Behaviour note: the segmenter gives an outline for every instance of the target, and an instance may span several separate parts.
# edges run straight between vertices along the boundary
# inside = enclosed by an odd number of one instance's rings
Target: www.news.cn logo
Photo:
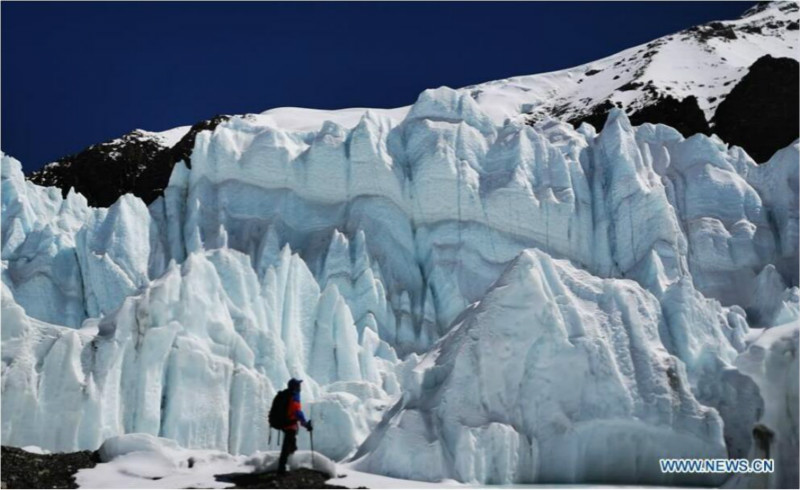
[[[774,473],[774,459],[755,459],[751,460],[743,459],[659,459],[662,474],[663,473]]]

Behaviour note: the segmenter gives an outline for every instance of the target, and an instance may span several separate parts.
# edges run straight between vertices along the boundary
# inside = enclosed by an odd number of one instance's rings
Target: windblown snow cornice
[[[550,73],[510,78],[464,88],[496,126],[501,127],[506,119],[534,122],[550,116],[577,126],[586,121],[600,130],[611,107],[623,108],[635,125],[647,122],[669,124],[687,137],[696,133],[717,134],[725,141],[742,147],[760,164],[798,137],[798,18],[798,6],[793,2],[774,2],[749,10],[741,19],[716,22],[694,27],[585,65]],[[77,154],[65,157],[32,174],[30,179],[42,185],[59,187],[65,196],[71,187],[86,196],[92,206],[109,206],[121,195],[130,192],[149,203],[162,194],[174,164],[182,159],[188,164],[196,133],[201,130],[212,129],[226,117],[218,116],[194,125],[157,133],[138,130],[112,141],[92,146]],[[367,109],[349,109],[330,111],[294,108],[279,108],[264,112],[277,127],[299,133],[317,132],[328,119],[350,129]],[[398,125],[410,108],[372,110],[388,116]]]

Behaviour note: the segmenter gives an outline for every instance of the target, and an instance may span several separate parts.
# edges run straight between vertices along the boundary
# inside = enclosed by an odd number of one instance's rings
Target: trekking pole
[[[311,454],[312,469],[315,469],[314,451],[313,438],[313,430],[311,430],[310,432],[309,430],[310,442],[311,450],[312,456]]]
[[[309,430],[310,441],[311,455],[312,469],[315,469],[314,451],[313,442],[313,425],[312,425],[312,429],[310,432]],[[310,417],[309,419],[309,423],[312,424],[313,417],[313,405],[311,405],[309,413]]]

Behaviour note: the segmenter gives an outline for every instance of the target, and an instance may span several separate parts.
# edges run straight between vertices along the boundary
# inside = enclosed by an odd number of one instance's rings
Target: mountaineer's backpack
[[[291,395],[290,391],[287,388],[278,392],[274,398],[268,416],[268,421],[271,428],[282,430],[291,424],[288,412]]]

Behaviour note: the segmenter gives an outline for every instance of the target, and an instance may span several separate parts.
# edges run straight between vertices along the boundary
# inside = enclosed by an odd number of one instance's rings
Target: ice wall
[[[663,348],[661,334],[665,323],[658,300],[633,281],[600,279],[535,249],[519,255],[480,302],[464,312],[453,328],[408,374],[417,384],[410,384],[403,398],[360,449],[358,468],[391,476],[436,481],[445,478],[484,484],[503,484],[533,482],[627,482],[673,484],[721,482],[719,478],[666,475],[653,471],[662,457],[725,457],[722,421],[716,411],[703,406],[693,397],[683,364]]]
[[[317,132],[282,131],[256,115],[236,117],[198,136],[190,170],[178,163],[165,194],[146,211],[134,198],[124,198],[107,210],[90,210],[78,195],[63,201],[54,192],[32,189],[6,157],[4,176],[4,259],[7,264],[6,281],[18,302],[37,318],[50,321],[62,316],[34,299],[41,288],[70,309],[68,317],[56,323],[77,326],[83,319],[108,313],[133,291],[159,276],[171,258],[181,263],[189,252],[226,246],[249,254],[254,262],[287,243],[299,253],[319,282],[324,282],[328,250],[337,251],[335,240],[359,241],[359,252],[384,289],[368,308],[348,294],[345,301],[360,317],[372,312],[380,336],[402,352],[423,351],[442,335],[465,306],[481,298],[506,265],[524,248],[537,247],[603,277],[629,277],[659,296],[670,285],[691,273],[693,286],[707,296],[748,310],[759,272],[772,263],[787,288],[797,286],[797,144],[781,151],[767,164],[757,167],[744,152],[701,134],[685,139],[665,125],[632,127],[623,112],[613,111],[599,136],[587,125],[576,130],[564,123],[548,120],[533,127],[512,121],[495,128],[468,94],[444,88],[424,91],[401,123],[367,112],[352,130],[328,122]],[[24,213],[33,199],[50,192],[46,213]]]
[[[379,415],[371,413],[398,392],[393,370],[393,349],[370,334],[359,335],[348,308],[333,284],[321,291],[306,265],[286,247],[260,278],[252,268],[248,256],[226,249],[190,254],[181,266],[171,262],[163,275],[134,296],[129,296],[113,314],[85,322],[81,330],[52,325],[28,317],[3,286],[3,443],[20,446],[36,443],[56,451],[97,448],[107,437],[125,433],[144,433],[170,438],[187,447],[217,449],[246,454],[269,447],[267,415],[273,395],[291,376],[305,379],[306,412],[348,428],[346,438],[320,438],[317,449],[340,458],[354,450]]]
[[[800,366],[798,362],[798,344],[800,344],[800,326],[796,321],[765,330],[736,361],[740,370],[753,378],[760,388],[765,404],[763,414],[753,431],[755,442],[749,456],[756,458],[771,458],[775,460],[775,472],[771,474],[743,475],[735,481],[742,488],[750,487],[787,488],[796,486],[798,481],[798,432],[800,428],[798,421],[798,393]]]
[[[524,248],[536,247],[569,260],[602,277],[629,277],[657,295],[691,273],[693,287],[724,304],[749,308],[758,275],[767,264],[774,264],[787,287],[798,285],[792,262],[798,253],[789,246],[796,221],[796,145],[786,149],[763,167],[756,166],[743,151],[701,134],[686,140],[670,127],[649,125],[633,128],[624,113],[614,110],[599,136],[588,125],[578,129],[550,120],[532,127],[509,120],[502,128],[493,126],[468,94],[442,88],[423,92],[404,120],[396,125],[368,112],[352,131],[327,122],[319,132],[301,133],[281,130],[255,116],[237,118],[198,138],[187,186],[190,210],[183,220],[185,236],[214,247],[223,228],[230,246],[249,253],[257,248],[264,229],[273,229],[280,243],[288,242],[302,255],[319,278],[335,228],[351,240],[363,232],[367,253],[380,273],[391,312],[384,321],[394,322],[397,330],[378,321],[382,337],[403,352],[422,351],[447,330],[452,320],[469,304],[481,298],[506,265]],[[170,245],[169,249],[193,248],[194,240]],[[779,199],[769,189],[781,186]]]
[[[701,134],[687,139],[664,125],[632,126],[624,113],[613,110],[601,132],[548,119],[531,126],[512,120],[496,126],[467,93],[443,88],[423,92],[400,123],[368,111],[351,130],[328,121],[317,131],[285,131],[258,114],[235,117],[197,136],[190,167],[178,162],[163,196],[148,207],[129,195],[106,209],[89,208],[82,196],[39,187],[25,180],[18,161],[2,156],[3,443],[60,449],[93,448],[106,437],[135,430],[173,438],[183,445],[246,452],[261,449],[268,436],[260,419],[274,390],[291,375],[305,377],[315,414],[332,428],[319,436],[318,448],[337,460],[351,455],[384,416],[381,447],[412,447],[421,478],[451,477],[475,481],[565,481],[581,477],[633,481],[635,475],[619,473],[615,459],[591,469],[586,464],[613,431],[648,435],[620,451],[621,457],[640,449],[650,458],[658,454],[648,436],[672,441],[663,448],[718,454],[720,432],[728,455],[748,454],[752,445],[751,429],[764,406],[760,386],[734,365],[749,326],[768,327],[797,318],[798,142],[759,167],[740,149]],[[495,413],[510,403],[501,392],[484,393],[490,412],[485,424],[431,422],[431,412],[403,405],[420,392],[414,377],[415,355],[461,343],[466,319],[475,333],[514,327],[488,324],[475,311],[492,295],[503,298],[495,282],[514,260],[535,263],[543,287],[507,300],[496,321],[530,306],[526,295],[552,302],[566,327],[586,332],[572,340],[541,321],[530,331],[502,334],[541,337],[575,366],[576,382],[608,384],[619,392],[621,412],[602,412],[602,399],[582,400],[597,413],[585,430],[575,417],[575,439],[555,439],[558,419],[542,432]],[[457,399],[473,392],[466,386],[448,384],[449,367],[423,377]],[[676,393],[680,414],[652,405],[661,393]],[[571,469],[541,463],[556,455],[571,463]],[[503,351],[477,356],[502,366]],[[541,395],[561,396],[557,386],[540,386]],[[520,470],[528,462],[545,469],[536,474]],[[542,438],[554,450],[538,455]],[[694,419],[707,421],[704,430],[691,425]],[[364,460],[382,469],[380,456]],[[458,446],[461,460],[448,453]],[[581,366],[603,368],[589,374]]]

